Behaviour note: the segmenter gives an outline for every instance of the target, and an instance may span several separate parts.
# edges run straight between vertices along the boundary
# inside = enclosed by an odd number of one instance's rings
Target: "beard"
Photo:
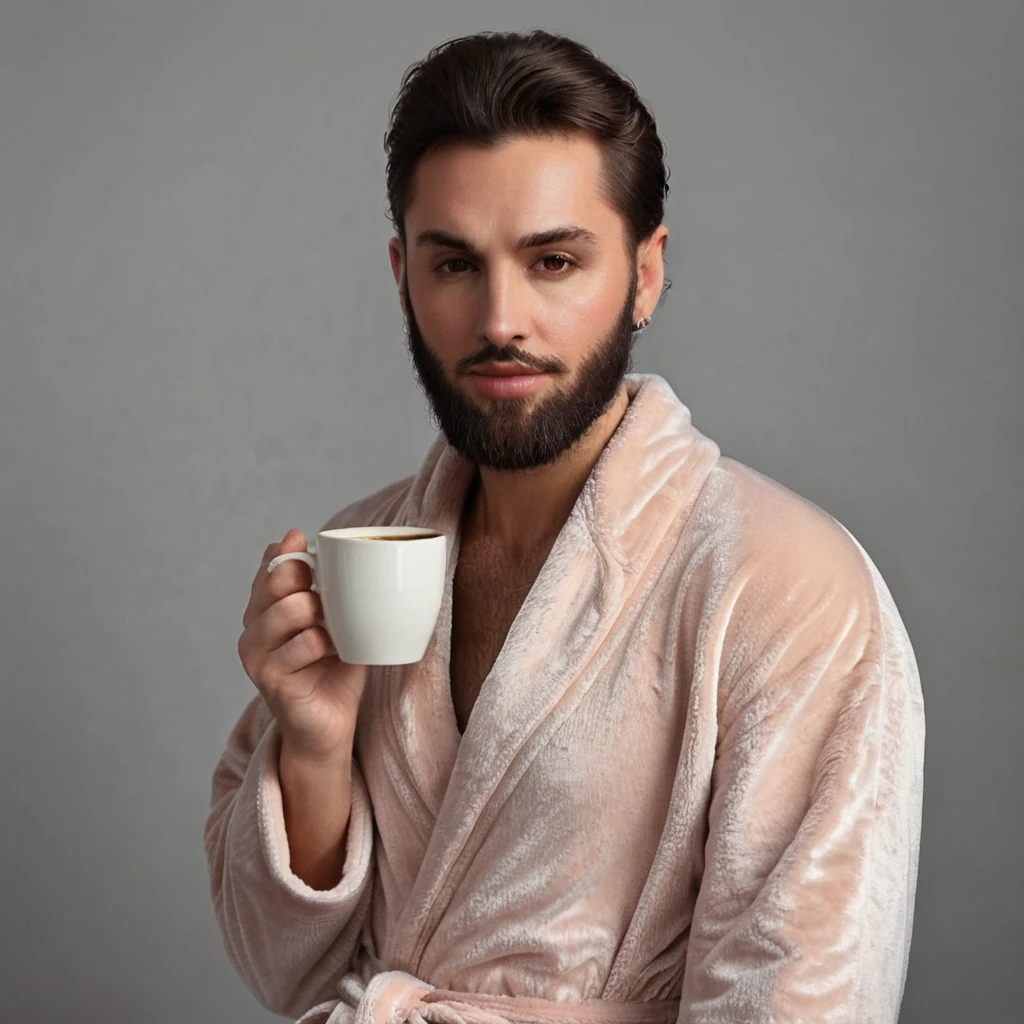
[[[575,382],[565,389],[554,388],[549,396],[489,400],[486,408],[475,403],[450,380],[439,358],[425,340],[415,318],[404,273],[400,289],[407,313],[406,335],[409,354],[417,372],[419,387],[429,401],[433,421],[444,433],[449,444],[468,462],[495,470],[516,471],[548,466],[579,442],[610,405],[630,369],[634,337],[632,319],[636,288],[636,273],[633,269],[626,299],[615,324],[577,369]],[[560,361],[543,362],[511,344],[502,348],[490,344],[472,357],[471,363],[519,361],[534,369],[564,373],[565,367]]]

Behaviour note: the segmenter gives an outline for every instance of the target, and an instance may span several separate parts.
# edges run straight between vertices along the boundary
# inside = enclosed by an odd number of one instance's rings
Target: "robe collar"
[[[693,426],[690,410],[680,400],[666,380],[657,375],[635,373],[624,377],[629,403],[620,423],[603,449],[576,502],[570,517],[581,519],[604,554],[627,571],[640,571],[675,516],[689,511],[720,453],[718,445]],[[467,494],[475,474],[475,466],[462,457],[441,434],[432,443],[397,515],[396,525],[423,526],[438,530],[449,538],[449,552],[458,532]]]

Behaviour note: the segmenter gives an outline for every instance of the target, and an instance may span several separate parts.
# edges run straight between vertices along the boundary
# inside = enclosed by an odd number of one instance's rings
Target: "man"
[[[474,36],[439,47],[406,74],[387,135],[389,196],[396,233],[389,250],[417,375],[442,430],[417,473],[343,509],[327,525],[424,525],[450,537],[447,589],[428,653],[417,665],[367,668],[338,661],[305,565],[291,560],[267,573],[269,559],[307,544],[297,530],[266,549],[243,620],[239,657],[260,692],[244,712],[217,767],[205,840],[217,916],[232,962],[263,1005],[305,1022],[634,1022],[896,1021],[908,960],[919,842],[924,731],[923,704],[913,650],[887,588],[859,543],[823,510],[729,458],[691,424],[689,412],[660,377],[629,374],[631,346],[662,294],[666,172],[654,122],[632,87],[577,42],[543,33]]]

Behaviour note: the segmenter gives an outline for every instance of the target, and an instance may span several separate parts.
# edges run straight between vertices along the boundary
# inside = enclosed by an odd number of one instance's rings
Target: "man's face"
[[[461,142],[445,144],[425,155],[417,167],[405,216],[407,248],[392,239],[390,255],[406,313],[409,350],[422,388],[449,443],[472,463],[500,470],[522,470],[550,464],[582,437],[612,402],[630,365],[637,264],[625,256],[623,219],[599,191],[600,150],[588,136],[523,137],[489,150]],[[516,363],[545,373],[531,379],[525,394],[496,397],[479,373],[490,363]],[[573,238],[523,239],[563,228],[584,229]]]

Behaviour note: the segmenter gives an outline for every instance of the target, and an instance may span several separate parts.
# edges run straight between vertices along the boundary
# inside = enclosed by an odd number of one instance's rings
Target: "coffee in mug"
[[[365,665],[398,665],[418,662],[425,654],[436,625],[443,595],[447,562],[447,537],[434,529],[411,527],[358,527],[321,531],[307,551],[281,554],[268,563],[268,573],[287,560],[302,560],[313,569],[313,591],[320,594],[326,629],[342,661]]]
[[[423,535],[413,534],[403,534],[391,536],[364,536],[357,539],[368,541],[407,541],[423,539]]]

